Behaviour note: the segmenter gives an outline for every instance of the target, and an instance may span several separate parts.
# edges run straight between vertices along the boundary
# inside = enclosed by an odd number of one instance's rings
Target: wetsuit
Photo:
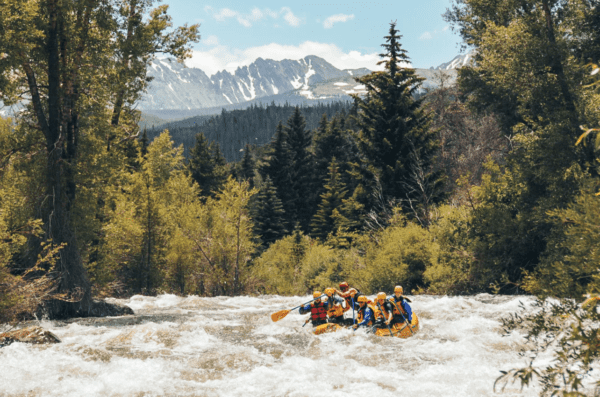
[[[391,324],[401,323],[399,324],[405,323],[405,319],[410,324],[412,321],[412,310],[410,306],[406,300],[402,297],[398,298],[398,303],[394,295],[389,301],[392,303],[393,309],[393,319]],[[398,311],[399,308],[401,312]]]

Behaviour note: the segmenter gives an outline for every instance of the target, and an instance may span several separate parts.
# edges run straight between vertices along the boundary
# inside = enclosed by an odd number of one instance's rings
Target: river
[[[157,297],[135,296],[127,300],[117,300],[135,310],[135,316],[57,321],[41,321],[40,325],[56,334],[63,342],[55,345],[32,345],[16,343],[0,349],[0,396],[7,396],[376,396],[536,396],[540,389],[508,385],[503,392],[493,392],[493,385],[501,370],[524,366],[526,362],[517,352],[525,346],[522,334],[503,336],[499,318],[518,309],[520,301],[529,306],[532,297],[481,295],[467,297],[411,296],[413,311],[419,315],[421,330],[410,339],[386,338],[349,330],[316,336],[311,333],[310,326],[302,327],[305,317],[294,311],[277,323],[271,322],[270,313],[295,306],[311,298],[270,296],[205,298],[162,295]]]

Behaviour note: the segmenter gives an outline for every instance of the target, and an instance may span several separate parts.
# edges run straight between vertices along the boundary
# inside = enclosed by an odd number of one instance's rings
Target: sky
[[[211,75],[223,69],[233,72],[240,66],[248,65],[259,57],[277,60],[302,58],[308,55],[320,56],[339,69],[351,69],[363,67],[373,70],[381,70],[381,66],[376,65],[391,21],[396,21],[401,35],[402,47],[407,50],[412,66],[416,68],[434,67],[451,60],[460,53],[460,38],[441,15],[451,6],[452,0],[413,0],[345,2],[283,1],[259,0],[242,1],[224,0],[163,0],[161,4],[168,4],[174,26],[200,24],[201,40],[193,45],[193,57],[186,61],[187,66],[199,68]]]

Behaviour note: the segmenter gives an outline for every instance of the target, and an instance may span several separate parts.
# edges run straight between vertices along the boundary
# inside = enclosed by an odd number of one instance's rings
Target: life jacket
[[[373,308],[371,307],[368,304],[361,308],[357,311],[357,316],[356,323],[361,323],[364,319],[367,308],[371,309],[373,312]],[[372,326],[373,323],[372,320],[366,325],[368,326]],[[371,317],[374,318],[374,316]]]
[[[315,302],[311,303],[310,311],[311,313],[311,321],[314,322],[325,322],[327,319],[327,313],[326,304],[322,301],[318,303]]]
[[[398,302],[395,301],[395,296],[394,296],[388,300],[392,303],[393,313],[394,316],[399,316],[401,315],[405,317],[403,318],[408,318],[408,314],[404,309],[402,305],[402,297],[400,297]]]
[[[384,302],[383,304],[380,304],[376,301],[373,305],[378,309],[374,310],[375,314],[375,318],[377,319],[381,317],[386,321],[389,316],[389,309],[390,308],[386,309],[386,303],[393,306],[392,304],[388,302]]]
[[[332,303],[329,307],[328,305],[327,314],[328,315],[330,319],[331,318],[342,316],[343,316],[344,312],[344,311],[343,307],[339,304],[333,303],[332,301]]]
[[[352,306],[352,301],[356,302],[357,297],[362,294],[361,293],[358,289],[350,287],[344,293],[344,295],[349,294],[348,296],[344,296],[344,299],[347,301],[346,310],[349,310]],[[356,293],[353,298],[350,293],[353,289]]]

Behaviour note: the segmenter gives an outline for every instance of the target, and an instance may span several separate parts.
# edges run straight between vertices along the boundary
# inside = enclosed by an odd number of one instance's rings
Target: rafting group
[[[419,323],[417,315],[412,312],[409,299],[403,296],[403,286],[395,286],[393,295],[389,299],[384,292],[378,292],[375,301],[369,300],[367,296],[361,293],[358,289],[350,287],[346,281],[339,284],[340,289],[326,288],[323,293],[314,290],[312,300],[289,310],[284,310],[274,313],[271,317],[274,322],[278,321],[287,315],[290,311],[298,309],[301,315],[310,314],[304,325],[311,321],[315,335],[327,332],[334,332],[340,329],[350,327],[355,330],[364,327],[368,332],[372,332],[379,336],[394,336],[402,338],[407,338],[414,335],[419,329]],[[348,317],[351,310],[353,317]]]

